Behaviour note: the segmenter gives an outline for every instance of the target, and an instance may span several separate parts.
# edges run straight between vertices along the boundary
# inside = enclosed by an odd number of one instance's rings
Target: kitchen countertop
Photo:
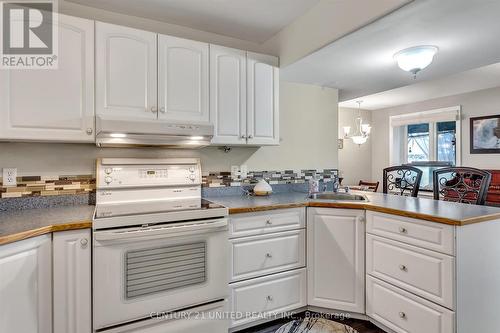
[[[71,206],[21,210],[5,212],[0,212],[0,245],[9,243],[57,231],[61,231],[88,228],[92,228],[92,219],[95,206],[89,205],[77,205]]]
[[[223,205],[229,208],[229,213],[234,214],[300,207],[312,207],[361,209],[413,218],[459,226],[498,219],[500,221],[500,208],[492,207],[461,204],[450,202],[438,201],[426,198],[415,198],[366,192],[353,191],[353,193],[362,194],[368,198],[369,202],[334,202],[327,200],[308,199],[306,193],[293,192],[276,194],[266,197],[258,197],[245,195],[208,197],[206,199]],[[9,243],[52,232],[78,229],[91,228],[95,205],[76,205],[60,207],[21,210],[6,212],[0,212],[0,245]]]
[[[210,197],[206,199],[221,204],[229,208],[229,213],[233,214],[296,207],[314,207],[360,209],[385,213],[458,226],[498,219],[500,220],[500,208],[485,206],[470,205],[451,202],[439,201],[428,198],[416,198],[382,194],[378,193],[353,191],[353,193],[365,195],[369,202],[334,202],[327,200],[308,199],[305,193],[294,192],[283,194],[275,194],[268,197],[241,196],[217,197]]]

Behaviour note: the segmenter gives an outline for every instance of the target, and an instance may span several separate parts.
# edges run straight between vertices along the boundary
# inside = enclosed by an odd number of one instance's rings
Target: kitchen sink
[[[321,193],[316,193],[309,195],[309,199],[325,200],[338,201],[368,201],[368,199],[363,195],[344,193],[327,192],[323,192]]]

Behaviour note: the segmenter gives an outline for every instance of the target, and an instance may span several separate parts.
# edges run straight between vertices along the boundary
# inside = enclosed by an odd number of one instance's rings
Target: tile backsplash
[[[66,195],[70,195],[94,192],[96,187],[94,175],[62,175],[58,176],[23,176],[17,178],[17,186],[3,186],[0,177],[0,190],[1,198],[11,198]],[[333,177],[338,175],[338,169],[324,169],[322,170],[311,169],[307,170],[256,171],[249,171],[246,178],[242,180],[240,170],[232,175],[231,172],[203,172],[202,186],[206,188],[225,187],[237,187],[247,185],[252,185],[261,179],[266,179],[271,185],[294,184],[304,184],[315,175],[316,178],[325,182],[330,182]]]
[[[202,187],[224,187],[248,185],[256,183],[259,179],[264,179],[269,182],[270,185],[287,184],[296,184],[305,183],[314,176],[318,179],[327,182],[331,181],[334,176],[338,176],[338,169],[324,169],[322,170],[310,169],[308,170],[294,170],[272,171],[250,171],[245,179],[242,179],[239,171],[235,174],[228,172],[214,172],[204,173]]]
[[[68,195],[91,192],[95,190],[95,179],[94,175],[62,175],[60,176],[27,176],[17,177],[17,186],[5,186],[4,187],[0,177],[0,190],[1,198],[15,198],[24,197],[45,196]]]

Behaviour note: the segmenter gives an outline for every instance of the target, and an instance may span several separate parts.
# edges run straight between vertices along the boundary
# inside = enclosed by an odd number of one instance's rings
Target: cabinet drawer
[[[274,314],[297,309],[306,305],[306,269],[301,269],[293,271],[282,273],[232,284],[230,284],[231,309],[233,313],[242,314],[242,318],[236,318],[232,319],[231,328],[254,321],[262,318],[262,313]],[[259,317],[252,317],[249,313],[259,314]]]
[[[371,235],[367,235],[366,254],[367,254],[366,263],[367,273],[446,307],[454,310],[454,291],[455,285],[454,270],[454,258],[450,256],[440,253],[419,248],[402,243]]]
[[[454,226],[438,223],[396,216],[387,214],[372,212],[368,211],[366,216],[367,218],[367,232],[407,243],[432,250],[437,251],[451,255],[454,255],[455,249],[454,243],[455,231]]]
[[[230,258],[231,275],[230,277],[231,281],[236,281],[292,269],[305,266],[305,229],[298,230],[259,236],[254,236],[235,239],[230,240],[231,247]]]
[[[229,237],[232,238],[244,236],[257,235],[296,229],[305,228],[305,208],[295,208],[293,209],[287,209],[254,213],[239,214],[230,218],[230,226]]]
[[[367,302],[366,307],[368,316],[398,333],[454,333],[454,312],[384,282],[367,275]]]

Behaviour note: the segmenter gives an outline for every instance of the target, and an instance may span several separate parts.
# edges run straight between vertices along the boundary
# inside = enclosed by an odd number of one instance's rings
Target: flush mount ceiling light
[[[405,71],[412,73],[416,79],[416,74],[431,64],[435,55],[438,51],[438,47],[434,46],[426,45],[424,46],[417,46],[405,49],[398,52],[394,56],[394,58],[400,68]]]

